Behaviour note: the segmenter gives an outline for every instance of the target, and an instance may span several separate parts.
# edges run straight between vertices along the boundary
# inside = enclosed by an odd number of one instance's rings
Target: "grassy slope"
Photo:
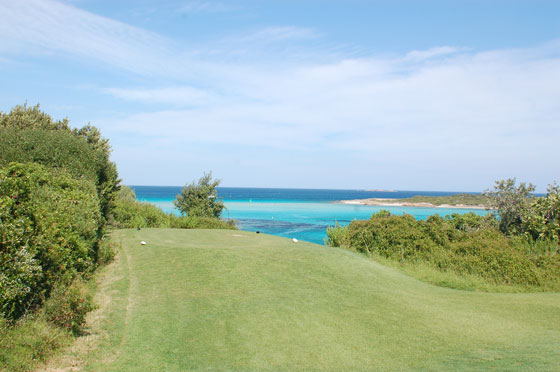
[[[85,370],[104,371],[183,371],[196,370],[261,371],[334,370],[530,370],[560,370],[560,294],[498,294],[466,292],[431,286],[348,251],[240,231],[147,229],[116,231],[113,237],[122,244],[113,280],[106,288],[114,300],[105,311],[100,343],[94,352],[88,354],[84,363]],[[145,247],[138,244],[142,240],[149,242]]]

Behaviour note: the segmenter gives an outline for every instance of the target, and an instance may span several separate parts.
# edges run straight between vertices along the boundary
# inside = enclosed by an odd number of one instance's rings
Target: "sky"
[[[17,104],[39,105],[56,120],[67,117],[75,128],[90,123],[99,128],[113,147],[112,158],[125,185],[184,185],[210,171],[223,182],[221,186],[466,191],[482,191],[492,187],[497,179],[514,178],[535,184],[539,193],[560,176],[560,1],[471,0],[365,1],[293,0],[245,1],[178,0],[174,1],[62,0],[0,0],[0,111],[7,112]]]

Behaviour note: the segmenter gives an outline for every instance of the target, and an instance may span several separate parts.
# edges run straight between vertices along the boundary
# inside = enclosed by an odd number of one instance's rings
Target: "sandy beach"
[[[368,199],[342,200],[337,202],[343,204],[363,205],[382,206],[392,206],[413,207],[436,208],[448,208],[471,209],[486,209],[487,207],[483,205],[475,205],[455,204],[457,205],[445,204],[437,205],[430,203],[426,202],[422,202],[416,203],[400,201],[402,199],[384,198],[372,198]]]

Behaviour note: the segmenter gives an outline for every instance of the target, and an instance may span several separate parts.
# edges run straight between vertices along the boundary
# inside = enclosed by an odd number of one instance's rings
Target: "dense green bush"
[[[10,113],[0,113],[0,370],[29,371],[69,340],[71,332],[78,333],[87,311],[92,309],[91,297],[86,296],[80,277],[88,277],[97,264],[110,261],[115,253],[104,237],[104,226],[113,206],[113,201],[119,182],[115,164],[109,161],[110,145],[95,127],[88,125],[80,129],[70,129],[67,119],[55,121],[37,107],[15,106]],[[45,308],[38,308],[46,300]]]
[[[560,253],[560,189],[556,183],[548,186],[547,196],[534,199],[530,206],[525,212],[522,218],[522,232],[533,241],[538,244],[548,243],[549,246],[555,245],[556,249],[550,251]]]
[[[87,273],[95,268],[99,238],[97,232],[101,219],[98,199],[94,184],[86,179],[76,180],[64,171],[47,168],[38,164],[28,164],[12,163],[6,168],[0,170],[0,268],[0,313],[10,319],[16,319],[43,300],[57,282],[70,279],[79,273]]]
[[[534,198],[535,185],[529,184],[522,182],[518,185],[516,183],[516,178],[511,179],[496,181],[493,190],[488,190],[484,193],[488,198],[490,207],[496,210],[500,217],[499,225],[502,232],[507,235],[512,234],[517,234],[521,232],[523,217]]]
[[[169,227],[173,228],[190,229],[237,229],[234,220],[224,220],[216,218],[211,217],[185,216],[178,216],[170,215],[170,222]]]
[[[186,185],[182,188],[181,193],[177,195],[174,204],[181,214],[193,217],[206,217],[219,219],[225,206],[223,201],[218,199],[217,188],[221,181],[212,179],[212,171],[204,174],[198,181],[194,181],[190,184]]]
[[[335,226],[329,226],[326,232],[328,237],[324,239],[324,243],[329,246],[338,247],[343,246],[346,244],[348,236],[348,227],[340,226],[337,222]]]
[[[126,186],[122,186],[116,195],[110,221],[113,226],[119,228],[135,228],[139,227],[144,228],[157,228],[170,227],[170,216],[155,205],[138,201],[133,190]]]
[[[560,286],[558,275],[560,271],[560,254],[540,254],[544,249],[525,239],[507,237],[499,231],[499,225],[494,215],[478,216],[472,213],[461,215],[457,214],[444,218],[434,215],[423,221],[417,221],[411,215],[391,216],[387,211],[372,215],[371,219],[366,221],[355,221],[346,227],[337,226],[327,231],[329,244],[337,245],[370,255],[376,255],[405,264],[427,264],[439,270],[460,275],[474,275],[496,285],[514,285],[557,290]]]
[[[46,319],[50,322],[62,328],[70,331],[75,335],[80,333],[85,322],[85,318],[87,313],[95,308],[91,294],[85,289],[84,284],[81,279],[77,278],[70,286],[59,285],[54,288],[49,298],[46,302],[44,308]]]
[[[99,130],[89,125],[79,129],[71,129],[68,124],[68,120],[54,121],[52,117],[41,111],[38,105],[34,107],[24,106],[15,106],[9,113],[0,113],[0,167],[5,167],[11,162],[30,162],[37,163],[53,168],[66,170],[74,178],[87,178],[95,184],[99,200],[101,214],[103,218],[97,233],[102,233],[103,223],[110,213],[115,194],[119,187],[119,180],[115,164],[109,160],[110,152],[110,147],[107,140],[101,137]]]

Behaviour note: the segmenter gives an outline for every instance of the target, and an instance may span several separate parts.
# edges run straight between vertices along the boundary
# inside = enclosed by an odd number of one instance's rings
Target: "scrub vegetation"
[[[221,181],[212,179],[212,172],[204,174],[198,181],[184,186],[181,191],[177,196],[174,204],[183,215],[194,217],[219,218],[225,206],[223,201],[218,199],[217,188]]]
[[[14,107],[9,113],[0,113],[0,370],[27,371],[53,354],[56,349],[69,342],[71,335],[81,334],[86,314],[95,307],[85,284],[90,279],[96,268],[112,260],[114,253],[107,239],[107,230],[117,227],[235,228],[233,222],[224,222],[216,218],[192,217],[179,217],[167,214],[155,207],[137,202],[131,190],[120,185],[115,164],[110,161],[110,145],[97,129],[89,124],[80,129],[71,128],[67,119],[56,121],[37,106],[30,107],[26,105]]]
[[[488,199],[485,195],[477,194],[472,194],[463,193],[459,194],[445,196],[430,196],[416,195],[410,198],[398,199],[394,199],[393,201],[401,203],[427,203],[436,206],[447,205],[456,206],[454,205],[477,206],[488,206]]]
[[[111,225],[117,228],[173,228],[236,229],[235,224],[233,220],[224,220],[211,216],[201,216],[193,214],[178,216],[170,213],[166,213],[152,204],[138,201],[133,190],[126,186],[122,186],[116,197],[115,204],[111,217]]]
[[[411,215],[393,216],[387,211],[382,211],[371,216],[370,220],[352,222],[347,227],[336,226],[328,229],[326,243],[332,246],[338,246],[397,263],[406,271],[432,283],[456,288],[485,290],[560,291],[560,197],[556,184],[549,186],[547,195],[543,197],[533,197],[534,186],[521,183],[518,187],[514,179],[497,182],[494,189],[485,193],[498,216],[490,213],[485,216],[478,216],[472,213],[460,215],[456,214],[443,218],[437,215],[429,217],[426,221],[417,221]]]

